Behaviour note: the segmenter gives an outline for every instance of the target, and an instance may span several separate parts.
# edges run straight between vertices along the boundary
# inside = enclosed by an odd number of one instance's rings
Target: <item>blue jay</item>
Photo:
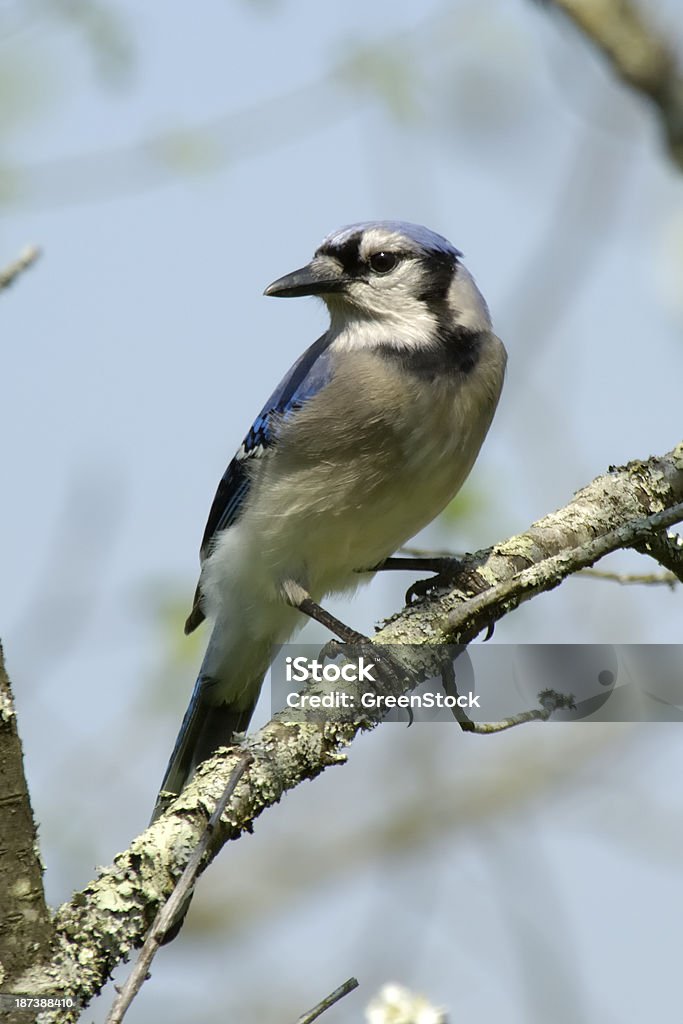
[[[295,363],[261,410],[218,485],[201,546],[201,575],[185,632],[190,633],[207,617],[213,624],[207,650],[162,785],[162,794],[178,794],[188,782],[198,764],[248,726],[276,645],[285,642],[309,615],[332,627],[343,640],[356,636],[319,606],[326,595],[353,590],[366,575],[386,567],[432,568],[389,556],[443,510],[460,488],[471,469],[491,423],[503,383],[507,352],[492,330],[487,304],[451,242],[424,227],[403,222],[379,221],[346,226],[325,238],[308,265],[271,283],[264,292],[268,297],[321,296],[329,311],[330,327]],[[160,814],[166,800],[160,795],[154,817]]]

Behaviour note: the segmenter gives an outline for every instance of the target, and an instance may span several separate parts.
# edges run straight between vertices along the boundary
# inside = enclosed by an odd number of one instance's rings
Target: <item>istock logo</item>
[[[285,675],[287,682],[301,682],[316,681],[337,682],[341,680],[348,682],[376,682],[376,678],[373,673],[376,667],[372,662],[368,664],[362,655],[357,662],[347,662],[341,666],[330,663],[324,664],[316,660],[310,660],[304,656],[294,657],[288,656],[285,660]]]

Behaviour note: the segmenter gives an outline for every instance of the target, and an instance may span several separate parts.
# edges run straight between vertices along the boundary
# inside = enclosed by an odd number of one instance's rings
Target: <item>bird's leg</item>
[[[400,689],[395,691],[396,681],[404,678],[406,670],[387,648],[375,645],[369,638],[346,625],[314,601],[303,587],[293,580],[285,580],[282,587],[286,602],[326,627],[345,643],[356,647],[356,653],[366,651],[373,664],[379,673],[381,683],[391,693],[399,693]],[[323,658],[329,657],[334,660],[340,652],[335,641],[330,641],[323,650]],[[412,710],[409,709],[409,726],[413,719]]]
[[[436,556],[432,557],[389,557],[368,571],[373,572],[390,570],[417,571],[429,571],[435,574],[432,578],[415,582],[408,588],[405,598],[407,605],[423,598],[431,591],[457,583],[474,594],[479,593],[488,588],[488,584],[473,570],[468,570],[459,558],[445,556]]]
[[[351,644],[370,644],[369,638],[346,625],[313,600],[308,592],[299,584],[292,580],[285,580],[282,585],[283,592],[287,603],[321,624],[346,643]]]

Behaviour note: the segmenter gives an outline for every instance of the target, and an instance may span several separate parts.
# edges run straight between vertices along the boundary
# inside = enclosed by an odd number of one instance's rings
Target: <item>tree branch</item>
[[[671,155],[676,163],[683,169],[683,76],[676,55],[664,33],[650,21],[632,0],[542,0],[547,5],[552,5],[564,14],[601,50],[619,77],[633,89],[651,100],[657,110]]]
[[[502,581],[466,602],[450,614],[448,624],[460,642],[477,634],[484,625],[488,626],[532,597],[556,587],[569,575],[591,565],[600,558],[620,548],[630,547],[647,537],[651,532],[683,520],[683,501],[671,507],[655,514],[616,526],[603,534],[549,557],[519,572],[511,579]]]
[[[9,679],[5,670],[2,648],[0,644],[0,989],[6,992],[22,992],[19,982],[20,975],[26,981],[48,961],[52,932],[51,922],[43,891],[42,878],[43,868],[38,848],[37,835],[24,772],[21,742],[17,730],[16,716]]]
[[[679,582],[683,582],[683,538],[673,532],[649,538],[645,545],[633,545],[636,551],[649,555],[661,564],[675,566],[662,573],[628,573],[587,568],[578,571],[574,574],[581,578],[590,578],[613,582],[623,585],[641,585],[664,586],[674,589]],[[429,549],[405,546],[399,549],[399,553],[433,562],[437,558],[461,560],[466,556],[461,553],[446,549]],[[662,558],[657,557],[657,552],[661,552]]]
[[[127,1010],[147,977],[149,968],[169,928],[174,924],[177,914],[190,895],[201,868],[202,862],[209,850],[214,833],[239,781],[251,760],[246,754],[236,765],[225,789],[205,828],[203,833],[175,887],[169,898],[159,911],[144,943],[142,950],[133,970],[126,981],[107,1018],[105,1024],[120,1024]]]
[[[648,555],[654,559],[680,581],[683,582],[683,538],[674,532],[668,531],[650,537],[644,542],[635,546],[640,553]]]
[[[389,644],[428,645],[440,642],[468,642],[484,628],[495,622],[523,600],[528,584],[521,575],[511,592],[502,596],[482,614],[478,596],[485,597],[485,590],[512,580],[524,571],[566,552],[574,552],[569,573],[591,563],[581,558],[582,548],[615,530],[632,527],[646,517],[669,510],[683,501],[683,445],[682,441],[670,453],[644,461],[636,460],[622,467],[614,467],[578,492],[568,505],[536,522],[524,533],[462,559],[463,571],[461,582],[445,591],[439,591],[427,601],[409,607],[390,619],[374,640]],[[616,546],[629,546],[633,541],[626,540]],[[651,536],[646,544],[654,543]]]
[[[22,273],[28,269],[37,261],[40,256],[40,249],[35,246],[27,246],[13,262],[0,271],[0,291],[11,286]]]
[[[254,820],[288,790],[345,760],[344,749],[359,731],[373,728],[377,721],[364,710],[351,720],[347,711],[331,712],[326,722],[304,717],[294,722],[282,713],[238,746],[221,751],[199,768],[192,782],[163,815],[79,893],[59,909],[55,918],[55,944],[52,960],[41,976],[41,990],[68,994],[86,1003],[101,989],[113,968],[145,937],[162,903],[167,899],[205,832],[206,824],[246,752],[251,758],[217,826],[201,870],[225,843],[252,829]],[[404,689],[409,690],[419,679],[434,676],[439,643],[468,640],[532,595],[558,584],[563,577],[615,548],[644,542],[646,536],[683,517],[683,442],[667,455],[613,469],[581,490],[567,506],[541,519],[522,534],[464,559],[466,572],[457,585],[405,610],[388,622],[373,639],[377,644],[409,644],[410,674]],[[59,1017],[43,1016],[45,1021],[75,1022],[79,1014],[61,1011]]]
[[[299,1018],[296,1024],[310,1024],[317,1019],[329,1008],[358,987],[358,982],[356,978],[351,977],[309,1011]]]

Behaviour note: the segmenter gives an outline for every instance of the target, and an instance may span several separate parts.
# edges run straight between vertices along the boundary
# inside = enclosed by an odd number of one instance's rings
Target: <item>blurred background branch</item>
[[[667,586],[673,589],[681,581],[678,576],[671,572],[653,573],[619,573],[591,568],[586,568],[577,573],[578,576],[603,580],[625,585]]]
[[[565,14],[605,55],[618,76],[633,89],[651,100],[657,109],[672,158],[683,170],[683,76],[678,55],[657,24],[657,16],[650,3],[646,11],[633,0],[540,0]]]
[[[350,978],[322,1000],[314,1007],[299,1018],[296,1024],[310,1024],[317,1019],[327,1010],[336,1003],[358,987],[358,981],[354,978]]]
[[[329,129],[330,125],[350,117],[362,105],[379,102],[388,106],[393,116],[402,117],[412,104],[413,87],[405,72],[409,64],[428,53],[432,59],[449,44],[450,4],[440,4],[409,32],[389,31],[378,43],[350,45],[347,52],[320,77],[290,91],[280,90],[276,95],[186,126],[177,126],[128,145],[107,147],[41,163],[25,164],[0,163],[0,201],[47,207],[75,204],[146,191],[187,175],[204,175],[274,151],[297,140]],[[119,67],[133,58],[128,48],[122,47],[123,30],[104,5],[83,0],[46,0],[48,6],[55,5],[52,13],[80,25],[98,60]]]
[[[4,289],[13,284],[20,275],[34,264],[40,255],[40,250],[34,246],[27,246],[20,254],[18,258],[0,270],[0,290]]]

